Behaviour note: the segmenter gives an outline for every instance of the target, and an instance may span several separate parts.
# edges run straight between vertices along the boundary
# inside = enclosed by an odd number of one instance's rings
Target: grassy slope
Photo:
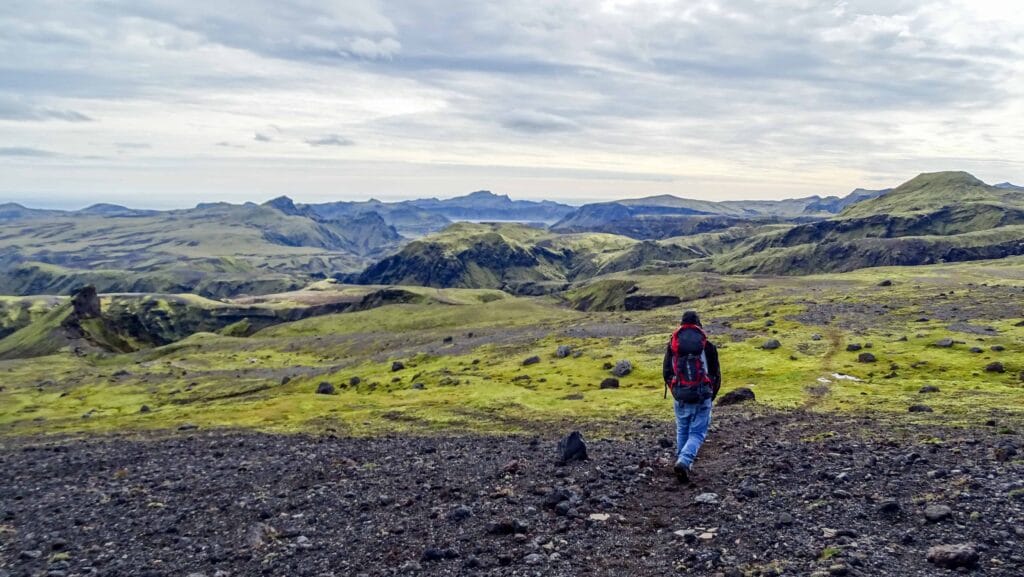
[[[28,262],[8,269],[0,283],[0,293],[64,293],[70,286],[92,283],[104,290],[177,291],[193,288],[209,278],[199,290],[212,294],[225,294],[216,284],[239,283],[244,292],[274,292],[287,287],[294,278],[308,279],[308,274],[359,270],[369,261],[336,245],[346,228],[339,226],[337,230],[305,218],[285,215],[269,207],[224,205],[200,210],[173,211],[151,216],[124,218],[108,218],[96,215],[61,216],[0,223],[0,251],[15,252]]]
[[[943,207],[955,204],[976,203],[1010,204],[1020,208],[1024,207],[1024,195],[1017,191],[990,186],[966,172],[939,172],[922,174],[903,184],[884,196],[864,201],[850,206],[841,213],[842,218],[862,217],[877,214],[895,215],[933,211]]]
[[[0,393],[0,430],[10,433],[172,428],[186,421],[213,427],[249,427],[279,431],[320,431],[331,429],[357,434],[389,430],[526,430],[532,420],[613,420],[625,412],[665,417],[670,409],[661,397],[660,362],[666,336],[676,322],[681,306],[645,312],[580,313],[558,305],[554,299],[505,298],[488,303],[488,293],[449,290],[451,305],[433,301],[316,318],[270,328],[246,339],[202,333],[161,349],[102,358],[76,358],[62,353],[42,360],[0,362],[4,388]],[[752,385],[762,403],[778,407],[806,407],[822,411],[863,410],[905,415],[908,404],[925,402],[937,412],[906,418],[975,423],[994,417],[1006,424],[1023,420],[1024,327],[1019,327],[1024,290],[1024,258],[966,264],[867,270],[841,275],[759,280],[739,293],[728,292],[686,304],[701,311],[715,339],[721,343],[727,388]],[[628,357],[636,368],[618,390],[599,390],[598,383],[608,375],[602,364]],[[849,342],[870,343],[879,362],[866,365],[844,349]],[[652,291],[672,288],[678,277],[652,276],[638,280]],[[570,344],[582,355],[558,360],[553,353],[558,344]],[[337,395],[314,395],[317,383],[327,380],[340,388]],[[950,349],[934,348],[931,343],[947,335],[964,342]],[[759,347],[769,336],[781,339],[783,348],[767,352]],[[1004,374],[984,372],[985,364],[998,360],[1007,366]],[[925,384],[938,385],[942,392],[924,396],[916,391]],[[529,355],[540,355],[541,362],[524,368],[520,362]],[[839,372],[857,377],[861,382],[837,380],[829,375]],[[407,368],[392,373],[391,361],[402,360]],[[876,286],[881,279],[892,279],[894,286]],[[139,414],[140,405],[148,404],[154,412]],[[969,346],[983,347],[983,353],[970,353]],[[357,375],[360,385],[346,386]]]

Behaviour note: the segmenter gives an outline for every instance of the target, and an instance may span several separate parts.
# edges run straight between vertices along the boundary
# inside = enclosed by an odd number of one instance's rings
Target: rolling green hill
[[[812,274],[818,272],[839,272],[874,266],[915,265],[996,258],[1024,254],[1024,191],[990,186],[963,171],[921,174],[885,195],[852,205],[835,218],[773,230],[766,230],[716,255],[700,267],[726,273],[757,274]]]
[[[427,286],[473,288],[497,288],[520,294],[537,294],[560,290],[574,280],[661,263],[675,263],[700,257],[699,252],[676,241],[640,241],[624,236],[599,233],[560,234],[522,225],[460,223],[449,227],[442,232],[408,244],[398,253],[371,266],[358,277],[358,282],[369,284],[413,284]]]
[[[368,213],[341,220],[322,221],[271,206],[212,204],[181,211],[127,213],[107,207],[73,213],[46,213],[0,221],[0,294],[63,294],[83,284],[94,284],[102,292],[193,292],[210,296],[227,296],[246,293],[278,292],[298,288],[318,278],[360,270],[374,259],[396,250],[402,239],[379,215]]]
[[[566,288],[569,284],[622,271],[679,269],[734,274],[796,275],[844,271],[877,266],[914,265],[997,258],[1024,253],[1024,193],[1013,187],[991,187],[964,172],[923,174],[884,194],[876,191],[858,191],[840,215],[795,224],[763,218],[757,220],[691,213],[718,205],[665,197],[587,205],[547,231],[515,225],[456,225],[406,246],[402,251],[375,264],[359,275],[359,283],[421,284],[427,286],[501,288],[515,293],[544,292]],[[607,222],[625,234],[565,232],[581,228],[602,229]],[[647,235],[668,237],[661,240],[636,240]],[[678,228],[683,221],[695,226]]]

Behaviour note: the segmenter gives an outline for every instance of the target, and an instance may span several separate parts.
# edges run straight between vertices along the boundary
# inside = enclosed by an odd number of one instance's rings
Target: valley
[[[963,173],[925,174],[890,190],[747,205],[660,198],[565,209],[557,222],[527,224],[553,208],[477,192],[457,202],[301,204],[280,197],[262,205],[204,205],[184,211],[154,212],[103,206],[77,213],[6,211],[0,226],[5,296],[0,299],[0,570],[24,574],[178,575],[182,574],[439,575],[711,574],[732,577],[889,574],[933,576],[939,567],[970,566],[980,574],[1010,577],[1021,563],[1024,405],[1024,197],[1015,186],[988,186]],[[661,373],[667,338],[685,309],[698,310],[719,352],[725,379],[709,438],[687,486],[672,480],[672,425]],[[589,442],[590,461],[556,465],[557,439],[578,428]]]

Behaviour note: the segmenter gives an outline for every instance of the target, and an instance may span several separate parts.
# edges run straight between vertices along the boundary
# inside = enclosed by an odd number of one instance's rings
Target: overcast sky
[[[112,0],[92,1],[4,0],[0,7],[0,198],[40,206],[76,207],[102,201],[145,207],[183,206],[211,200],[260,201],[282,193],[304,202],[348,199],[453,196],[484,188],[522,198],[580,201],[667,193],[705,199],[783,198],[895,185],[923,171],[962,169],[990,182],[1024,181],[1024,21],[1017,2],[985,0],[758,1],[504,0],[496,3],[459,0]]]

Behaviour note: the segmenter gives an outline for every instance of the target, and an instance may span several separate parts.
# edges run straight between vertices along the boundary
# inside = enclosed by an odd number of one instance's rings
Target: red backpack
[[[702,328],[694,324],[682,324],[672,335],[670,346],[672,356],[673,380],[665,385],[672,393],[674,398],[681,403],[697,403],[711,397],[711,379],[708,374],[705,350],[708,339]]]

